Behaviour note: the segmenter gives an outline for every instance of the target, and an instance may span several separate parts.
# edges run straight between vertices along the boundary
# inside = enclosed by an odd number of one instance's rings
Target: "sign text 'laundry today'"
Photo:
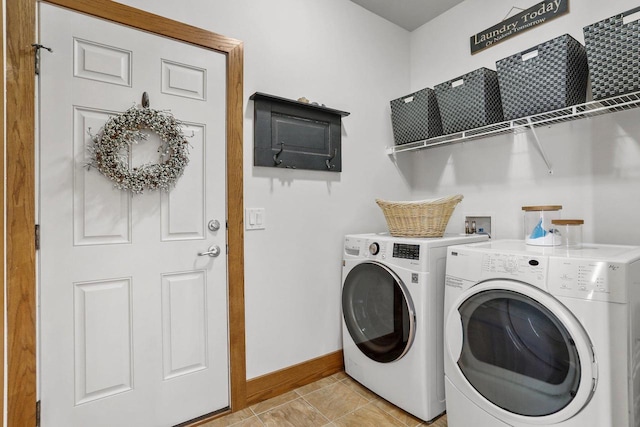
[[[568,4],[569,0],[548,0],[539,3],[532,7],[497,24],[492,27],[470,37],[470,42],[471,54],[475,53],[526,30],[544,23],[568,12]]]

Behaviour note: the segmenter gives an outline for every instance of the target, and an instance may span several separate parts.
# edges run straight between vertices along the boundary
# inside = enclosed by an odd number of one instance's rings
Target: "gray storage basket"
[[[444,134],[449,134],[483,126],[498,122],[503,121],[503,114],[496,71],[485,68],[480,68],[455,79],[436,85],[434,89],[440,110]]]
[[[503,59],[496,62],[496,67],[500,89],[503,111],[505,121],[558,109],[585,102],[588,76],[587,60],[584,46],[569,35],[565,34],[539,45]]]
[[[403,97],[390,101],[392,124],[395,144],[400,145],[412,142],[428,139],[442,135],[442,127],[440,114],[434,92],[431,88],[426,88]]]
[[[583,29],[591,81],[591,86],[594,100],[598,100],[613,97],[640,90],[640,19],[624,24],[624,17],[640,11],[640,6],[628,11],[587,26]]]

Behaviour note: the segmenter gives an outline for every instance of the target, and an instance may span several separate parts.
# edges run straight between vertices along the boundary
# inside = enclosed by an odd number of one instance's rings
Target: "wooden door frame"
[[[6,0],[6,53],[6,67],[4,71],[6,111],[2,116],[5,131],[1,143],[5,151],[5,177],[6,197],[4,208],[6,227],[4,255],[6,262],[5,281],[7,324],[7,371],[7,426],[36,426],[36,320],[35,175],[35,84],[34,49],[32,45],[36,40],[36,0]],[[227,115],[226,119],[227,151],[228,277],[230,393],[230,404],[233,412],[246,407],[246,369],[244,283],[243,185],[243,45],[240,41],[108,0],[43,0],[49,3],[82,13],[226,54],[227,83]]]

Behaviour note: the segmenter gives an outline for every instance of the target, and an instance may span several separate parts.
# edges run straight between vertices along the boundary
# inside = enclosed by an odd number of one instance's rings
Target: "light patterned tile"
[[[299,396],[295,391],[291,391],[286,393],[256,404],[250,407],[254,414],[258,415],[269,410],[298,398]]]
[[[206,423],[200,427],[226,427],[230,426],[235,425],[245,420],[254,416],[253,412],[248,408],[230,414],[225,416]]]
[[[369,401],[380,398],[376,394],[356,381],[351,378],[347,377],[347,378],[342,380],[342,383],[359,394],[365,398]]]
[[[322,414],[302,398],[297,399],[277,407],[267,412],[260,414],[259,418],[265,426],[274,426],[283,427],[287,426],[296,427],[320,427],[329,423],[329,420],[325,418]]]
[[[330,376],[317,381],[298,388],[295,390],[299,395],[303,396],[310,393],[320,389],[326,386],[337,382],[337,380],[331,376]]]
[[[345,378],[350,378],[343,370],[332,375],[331,377],[335,378],[337,380],[341,380]]]
[[[447,427],[448,425],[447,419],[447,415],[445,414],[435,420],[431,423],[423,422],[425,423],[420,424],[420,426],[439,427]]]
[[[388,413],[395,418],[402,422],[405,426],[414,427],[421,425],[424,421],[410,414],[387,401],[381,398],[376,400],[373,404],[377,407]]]
[[[382,427],[399,425],[412,427],[416,426],[427,427],[448,427],[446,414],[430,423],[420,421],[371,392],[349,377],[342,371],[316,382],[252,406],[202,425],[202,427],[234,427],[293,426],[298,427],[314,426],[334,427],[345,426],[362,427],[371,426]],[[322,415],[323,410],[333,417],[333,422],[327,417]],[[314,408],[314,404],[320,406]],[[367,398],[373,396],[372,400]]]
[[[260,419],[256,416],[255,415],[251,417],[229,427],[264,427],[264,425]]]
[[[352,412],[369,402],[368,400],[341,382],[337,382],[328,386],[304,396],[304,399],[321,412],[326,417],[330,420],[334,420],[350,412]]]
[[[404,424],[379,408],[372,403],[367,405],[338,419],[334,420],[335,427],[379,427],[383,426],[388,427],[405,427]]]

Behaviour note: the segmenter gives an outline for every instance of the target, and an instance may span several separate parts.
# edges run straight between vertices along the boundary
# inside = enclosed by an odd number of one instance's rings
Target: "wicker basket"
[[[437,199],[409,202],[395,202],[376,199],[376,203],[379,205],[383,212],[391,235],[398,237],[442,237],[452,213],[459,202],[463,199],[463,195],[456,195]]]

